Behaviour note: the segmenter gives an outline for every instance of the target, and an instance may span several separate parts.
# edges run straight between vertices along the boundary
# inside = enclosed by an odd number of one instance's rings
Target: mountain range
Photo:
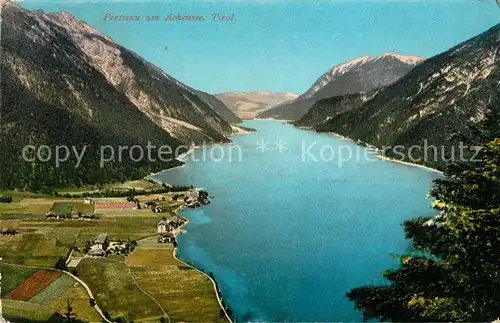
[[[322,99],[340,95],[350,94],[377,89],[393,83],[404,75],[414,67],[423,61],[423,58],[414,56],[406,56],[395,54],[387,53],[380,56],[363,56],[335,66],[318,78],[308,90],[290,102],[283,103],[261,112],[256,116],[259,118],[270,118],[292,120],[297,120],[304,116],[315,102]]]
[[[146,146],[148,142],[157,145],[167,145],[173,149],[180,148],[174,155],[183,151],[182,146],[194,143],[228,142],[232,131],[231,124],[240,121],[225,105],[212,95],[196,90],[180,82],[133,52],[119,45],[109,37],[65,12],[49,14],[39,10],[32,11],[7,3],[2,10],[2,38],[0,132],[0,170],[0,188],[29,188],[33,189],[90,184],[135,178],[176,165],[176,160],[150,162],[132,155],[124,156],[123,161],[113,161],[104,167],[100,167],[100,146]],[[28,145],[37,147],[44,146],[90,147],[80,167],[75,168],[76,160],[70,159],[58,167],[50,162],[26,162],[22,156],[22,149]]]
[[[213,95],[189,87],[104,34],[66,12],[47,14],[40,10],[32,11],[8,3],[2,9],[0,139],[0,189],[23,188],[37,190],[111,182],[140,177],[180,164],[174,157],[183,152],[192,144],[229,142],[235,124],[246,118],[271,118],[295,120],[294,124],[321,132],[333,132],[379,148],[386,148],[386,155],[395,157],[394,147],[401,146],[407,160],[409,147],[431,145],[444,148],[442,156],[432,152],[431,159],[423,160],[424,150],[415,151],[412,161],[439,168],[445,164],[444,155],[457,157],[460,152],[451,150],[463,143],[470,145],[483,143],[488,134],[498,133],[499,124],[494,117],[500,113],[499,102],[500,77],[498,51],[500,47],[500,25],[464,42],[445,52],[425,60],[419,57],[388,54],[375,57],[365,56],[335,66],[325,73],[303,94],[256,92],[229,92]],[[137,152],[114,157],[105,165],[100,164],[104,154],[98,147],[140,146],[145,148],[148,144],[156,146],[167,145],[173,150],[172,159],[152,161],[137,157]],[[49,151],[36,150],[40,158],[27,162],[23,152],[25,147],[51,147],[63,146],[78,150],[89,148],[81,162],[71,156],[61,165],[54,164]]]
[[[298,95],[291,93],[281,93],[259,92],[225,92],[227,93],[216,94],[215,96],[232,110],[239,117],[243,119],[253,119],[261,112],[269,108],[295,99]]]
[[[381,148],[393,147],[385,152],[388,156],[396,157],[395,147],[402,146],[404,155],[408,159],[410,146],[426,147],[435,146],[437,151],[430,147],[428,151],[419,148],[412,151],[413,161],[440,168],[452,157],[459,159],[460,145],[476,145],[483,144],[486,136],[499,133],[500,126],[496,118],[500,112],[499,92],[500,88],[500,24],[487,31],[417,65],[395,83],[376,90],[348,95],[342,95],[317,101],[307,114],[295,123],[298,126],[307,126],[321,132],[333,132]]]

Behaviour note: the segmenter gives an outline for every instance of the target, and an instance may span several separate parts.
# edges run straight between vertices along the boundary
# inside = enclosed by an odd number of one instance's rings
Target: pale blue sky
[[[500,22],[500,10],[493,1],[461,0],[433,1],[323,1],[319,2],[279,1],[236,1],[226,2],[178,1],[160,2],[121,1],[109,2],[97,0],[90,2],[38,1],[33,0],[23,2],[23,6],[30,9],[42,9],[49,12],[65,10],[105,33],[119,43],[133,50],[174,77],[191,86],[212,93],[231,91],[261,91],[302,93],[323,73],[334,65],[362,55],[379,55],[385,52],[422,56],[428,58],[486,30]],[[159,15],[165,18],[169,13],[187,15],[235,14],[236,22],[216,23],[211,21],[201,22],[145,22],[106,21],[102,18],[108,13],[116,14]]]

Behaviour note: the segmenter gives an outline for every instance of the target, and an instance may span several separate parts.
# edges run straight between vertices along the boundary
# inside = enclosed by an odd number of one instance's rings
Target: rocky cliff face
[[[104,145],[145,145],[150,142],[156,145],[169,145],[173,149],[192,142],[226,142],[232,130],[230,124],[218,114],[220,107],[214,106],[211,96],[199,92],[181,83],[137,55],[115,43],[108,37],[66,13],[48,14],[41,11],[29,11],[8,3],[2,10],[2,32],[0,132],[0,170],[0,187],[18,187],[43,188],[122,180],[129,177],[138,177],[175,165],[176,161],[168,162],[142,160],[137,162],[126,156],[121,162],[111,163],[103,168],[99,167],[98,147]],[[86,145],[90,147],[80,167],[75,167],[76,160],[71,159],[57,168],[52,162],[28,163],[22,159],[22,148],[27,145],[47,145],[53,148],[57,145],[81,147]]]
[[[297,95],[290,93],[281,93],[259,92],[227,92],[225,93],[217,94],[216,97],[230,108],[235,113],[241,118],[246,119],[251,119],[255,118],[257,114],[273,106],[296,99]]]
[[[348,62],[337,65],[321,76],[308,90],[293,101],[277,106],[262,112],[257,117],[263,117],[293,120],[298,120],[305,115],[314,103],[319,100],[336,96],[369,91],[386,86],[395,82],[423,60],[422,58],[413,56],[406,56],[394,54],[385,54],[380,56],[374,57],[367,56],[359,57]]]
[[[488,120],[488,127],[498,127],[487,131],[496,132],[500,126],[497,122],[492,124],[490,115],[498,115],[500,107],[499,95],[500,83],[500,24],[483,33],[457,46],[418,65],[397,82],[382,89],[371,99],[319,123],[315,126],[318,131],[331,131],[372,144],[378,147],[402,145],[406,149],[413,145],[423,147],[425,142],[429,145],[443,146],[446,158],[453,155],[458,159],[458,147],[461,140],[467,145],[473,143],[480,144],[482,139],[480,135],[484,122]],[[435,158],[429,154],[427,159],[420,162],[440,168],[445,162],[442,157]],[[413,150],[416,158],[423,157],[424,151]],[[345,99],[331,99],[337,101]],[[338,108],[332,104],[333,109]]]
[[[227,121],[217,113],[219,107],[214,107],[211,100],[207,99],[208,94],[199,92],[183,84],[148,62],[133,52],[113,42],[110,38],[75,18],[68,13],[64,12],[55,14],[44,15],[42,19],[48,19],[63,29],[73,42],[89,58],[89,63],[102,73],[110,83],[119,91],[126,95],[133,104],[159,126],[169,132],[172,136],[184,141],[196,140],[223,141],[231,133],[231,129]]]

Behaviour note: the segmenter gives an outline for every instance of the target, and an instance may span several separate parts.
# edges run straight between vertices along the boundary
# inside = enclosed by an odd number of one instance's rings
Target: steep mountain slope
[[[427,60],[419,65],[397,82],[381,90],[370,100],[357,107],[338,114],[317,126],[318,131],[331,131],[381,147],[403,145],[405,158],[409,159],[408,148],[413,146],[435,145],[439,147],[437,154],[430,148],[427,152],[427,160],[421,159],[425,154],[424,148],[412,150],[414,161],[437,167],[445,164],[440,152],[442,145],[445,158],[452,155],[459,159],[459,145],[462,140],[467,144],[482,144],[478,129],[482,128],[487,115],[498,114],[500,107],[499,93],[500,87],[500,24],[489,30],[441,54]],[[387,151],[388,155],[401,158],[400,154],[395,151]],[[498,123],[490,123],[489,127],[500,127]]]
[[[385,54],[377,57],[365,56],[359,57],[348,62],[337,65],[321,76],[308,90],[293,101],[283,104],[277,106],[258,114],[258,117],[297,120],[304,116],[314,103],[319,100],[335,96],[368,91],[389,85],[396,81],[421,62],[424,60],[420,57],[399,55],[395,54]]]
[[[27,187],[33,189],[48,189],[57,187],[114,181],[141,176],[178,164],[166,156],[162,162],[155,156],[155,161],[140,157],[138,150],[131,154],[127,151],[123,152],[121,162],[115,154],[115,160],[100,167],[100,146],[111,145],[116,151],[119,145],[126,146],[141,145],[145,150],[149,141],[154,146],[167,145],[174,150],[173,155],[183,151],[175,149],[192,141],[228,141],[227,137],[232,131],[230,126],[216,111],[209,101],[198,96],[198,92],[182,84],[130,51],[114,43],[111,39],[65,13],[46,14],[41,11],[29,11],[8,3],[2,10],[2,33],[0,131],[0,188]],[[52,149],[50,160],[48,150],[40,150],[42,158],[48,161],[25,162],[22,149],[28,145],[38,147],[45,145]],[[71,157],[60,165],[54,165],[54,155],[56,147],[65,145],[70,149]],[[72,147],[80,152],[84,146],[88,146],[79,166]]]
[[[236,124],[241,122],[241,119],[225,104],[215,96],[201,91],[197,91],[198,96],[207,101],[208,104],[226,121],[231,124]]]
[[[241,118],[246,119],[253,119],[258,113],[275,105],[295,99],[297,95],[290,93],[281,93],[259,92],[227,92],[225,93],[217,94],[216,97],[225,104]]]
[[[315,102],[309,111],[299,120],[293,124],[300,127],[317,128],[322,123],[327,122],[334,117],[344,112],[358,108],[366,102],[372,99],[381,90],[379,89],[367,92],[363,92],[338,96],[319,100]]]
[[[211,107],[211,100],[203,99],[198,92],[176,80],[136,54],[115,43],[108,37],[75,18],[66,12],[44,15],[42,19],[47,19],[54,22],[68,34],[78,48],[89,57],[89,62],[105,76],[110,83],[123,93],[144,113],[151,118],[154,122],[167,131],[174,137],[186,141],[193,140],[224,141],[226,136],[232,132],[230,126],[217,112],[218,108]]]

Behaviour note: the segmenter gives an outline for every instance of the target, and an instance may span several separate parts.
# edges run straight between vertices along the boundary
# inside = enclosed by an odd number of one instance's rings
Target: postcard
[[[372,321],[435,322],[499,322],[500,312],[500,2],[492,0],[143,0],[2,0],[0,39],[0,322],[349,322]]]

